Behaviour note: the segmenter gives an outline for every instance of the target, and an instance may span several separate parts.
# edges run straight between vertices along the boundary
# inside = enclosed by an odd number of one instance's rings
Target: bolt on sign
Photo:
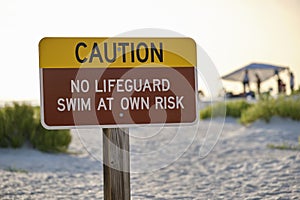
[[[41,107],[42,123],[48,129],[98,126],[105,127],[116,127],[151,124],[186,124],[193,123],[197,120],[196,101],[197,86],[196,81],[196,43],[190,38],[122,38],[43,38],[39,44],[39,59],[41,94]]]

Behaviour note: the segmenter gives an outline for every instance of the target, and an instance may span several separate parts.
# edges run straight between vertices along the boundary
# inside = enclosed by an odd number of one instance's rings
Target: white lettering
[[[153,89],[154,93],[156,91],[161,91],[160,84],[161,86],[160,82],[162,82],[158,79],[153,79]]]
[[[121,108],[124,110],[128,110],[129,106],[129,100],[125,97],[122,98],[120,104],[121,102],[120,106],[121,104]]]
[[[91,99],[89,98],[86,99],[82,98],[59,98],[57,101],[58,106],[57,109],[57,110],[61,112],[66,111],[90,111],[91,109]]]
[[[177,96],[161,97],[157,96],[156,98],[155,96],[155,109],[171,109],[169,110],[176,109],[184,109],[184,106],[182,102],[184,97],[185,96]]]
[[[112,110],[112,101],[115,99],[112,97],[107,97],[106,100],[107,100],[109,104],[109,108],[107,109]]]
[[[169,80],[167,79],[151,79],[153,80],[145,79],[105,79],[101,81],[101,83],[97,80],[95,80],[95,92],[112,92],[114,88],[116,92],[154,92],[156,91],[161,92],[165,92],[170,90],[171,85]],[[73,83],[74,85],[74,90],[82,91],[86,91],[88,90],[87,85],[83,85],[86,82],[83,82],[81,87],[80,89],[79,89],[77,84]]]
[[[82,92],[86,93],[87,92],[89,91],[89,82],[86,80],[81,80],[83,81],[78,80],[77,79],[75,83],[75,80],[71,80],[71,91],[72,93],[77,92],[77,93]]]
[[[168,105],[168,109],[174,109],[175,107],[175,102],[174,101],[175,97],[171,96],[167,99]]]
[[[163,98],[158,96],[156,97],[155,98],[155,109],[165,109],[162,104],[163,102]]]
[[[99,87],[98,80],[95,80],[95,92],[106,92],[101,89],[99,89]],[[105,84],[104,82],[103,84]],[[104,86],[103,88],[105,88]]]
[[[170,81],[167,79],[162,79],[162,91],[166,91],[170,90]]]
[[[85,110],[86,111],[90,111],[91,109],[91,100],[89,97],[85,102],[83,98],[81,102],[81,110],[84,111]]]
[[[99,101],[97,109],[98,110],[104,109],[105,110],[112,110],[112,101],[115,99],[112,97],[107,97],[104,99],[105,98],[100,98]],[[107,101],[108,103],[108,109],[106,103],[104,102]]]
[[[132,81],[131,79],[126,79],[125,82],[125,91],[128,92],[132,92],[133,88]]]
[[[125,79],[118,79],[117,82],[116,86],[117,88],[117,92],[124,92],[123,84],[124,80]]]
[[[76,84],[74,80],[71,80],[71,91],[73,94],[75,89],[77,91],[75,92],[80,92],[80,87],[79,80],[76,81]]]
[[[116,85],[114,84],[116,81],[116,79],[109,79],[108,82],[108,92],[111,92],[113,87]]]
[[[179,98],[177,95],[176,98],[176,107],[177,109],[181,108],[179,109],[184,109],[184,107],[182,103],[182,101],[184,97],[182,96]]]
[[[61,112],[63,112],[65,110],[64,99],[63,98],[59,98],[57,101],[57,104],[61,107],[57,107],[57,110]]]
[[[147,89],[151,92],[152,91],[149,80],[147,79],[145,79],[145,82],[143,86],[143,91],[144,93]]]
[[[150,101],[149,97],[123,97],[121,100],[121,108],[124,110],[129,110],[127,109],[134,110],[138,110],[149,109],[150,107]]]

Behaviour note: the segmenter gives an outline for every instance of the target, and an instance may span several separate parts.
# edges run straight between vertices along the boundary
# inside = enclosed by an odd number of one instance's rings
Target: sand
[[[131,193],[132,199],[279,199],[300,199],[300,151],[269,149],[266,144],[278,144],[287,143],[296,145],[300,134],[300,123],[287,119],[273,118],[269,124],[259,121],[247,127],[241,125],[234,119],[228,118],[223,127],[222,119],[207,120],[199,122],[199,127],[163,128],[155,127],[135,128],[130,130],[131,166]],[[0,149],[0,199],[103,199],[102,137],[101,130],[72,130],[73,139],[69,150],[78,154],[47,154],[25,147],[21,149]],[[222,128],[220,138],[218,131]],[[216,142],[215,147],[210,151]]]

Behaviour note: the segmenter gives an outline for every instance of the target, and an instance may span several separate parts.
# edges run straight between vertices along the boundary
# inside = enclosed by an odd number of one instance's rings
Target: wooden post
[[[103,129],[103,161],[104,161],[103,165],[104,171],[104,200],[130,200],[130,165],[129,142],[129,129],[109,128],[107,129]]]

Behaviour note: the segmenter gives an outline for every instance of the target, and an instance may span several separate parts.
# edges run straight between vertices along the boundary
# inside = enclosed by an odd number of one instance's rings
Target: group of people
[[[279,74],[277,70],[275,70],[275,74],[277,77],[278,93],[285,93],[286,91],[286,85],[279,76]],[[245,95],[246,93],[246,87],[248,87],[249,91],[251,91],[250,88],[250,83],[249,85],[250,80],[249,78],[249,74],[248,70],[245,70],[245,72],[243,82],[243,90]],[[260,94],[261,79],[257,73],[255,73],[256,82],[257,88],[257,93]],[[291,94],[294,90],[294,76],[293,72],[289,72],[290,78],[290,84]]]

